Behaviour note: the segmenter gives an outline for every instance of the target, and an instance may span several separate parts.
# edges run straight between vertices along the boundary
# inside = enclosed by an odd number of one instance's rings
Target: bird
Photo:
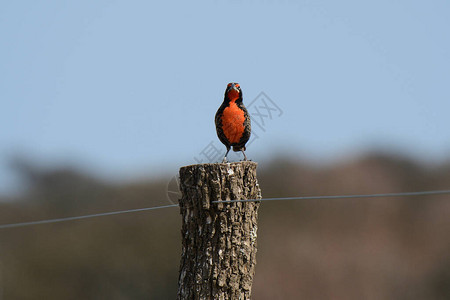
[[[225,145],[227,150],[222,162],[227,162],[227,156],[231,148],[236,152],[242,151],[244,157],[244,161],[248,160],[245,153],[246,148],[245,145],[250,138],[251,132],[251,124],[250,117],[246,108],[243,103],[243,95],[239,83],[229,83],[225,91],[224,100],[222,104],[219,108],[215,116],[215,122],[217,135],[220,141]]]

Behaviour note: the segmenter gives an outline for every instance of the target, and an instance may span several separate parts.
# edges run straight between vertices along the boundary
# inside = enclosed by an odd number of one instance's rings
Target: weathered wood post
[[[201,164],[188,166],[180,168],[180,189],[183,196],[179,201],[182,218],[182,253],[180,267],[178,287],[178,299],[250,299],[251,289],[256,262],[256,251],[257,219],[259,202],[211,203],[220,200],[249,199],[261,199],[261,193],[256,176],[257,163],[248,161],[232,163]]]

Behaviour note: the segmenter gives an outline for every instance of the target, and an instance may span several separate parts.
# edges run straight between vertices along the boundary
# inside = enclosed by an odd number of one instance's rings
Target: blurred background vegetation
[[[253,299],[450,299],[450,202],[445,195],[390,198],[290,201],[261,203],[259,221],[257,266],[253,289]],[[0,299],[174,299],[176,295],[180,250],[180,219],[178,207],[60,223],[0,230]],[[380,152],[367,154],[326,164],[317,165],[289,157],[283,157],[259,163],[258,176],[264,197],[300,196],[415,191],[449,188],[450,161],[429,165],[402,156]],[[124,183],[105,182],[71,166],[44,168],[24,159],[15,159],[13,166],[28,185],[16,198],[3,198],[0,204],[0,219],[2,224],[71,216],[170,204],[167,195],[168,177]]]

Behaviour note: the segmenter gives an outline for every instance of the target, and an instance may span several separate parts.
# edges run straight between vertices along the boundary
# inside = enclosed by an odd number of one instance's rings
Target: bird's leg
[[[231,148],[232,147],[227,146],[227,151],[223,159],[222,163],[226,163],[227,161],[227,156]]]
[[[244,151],[244,149],[241,149],[242,152],[244,156],[244,161],[247,161],[247,159],[246,155]]]

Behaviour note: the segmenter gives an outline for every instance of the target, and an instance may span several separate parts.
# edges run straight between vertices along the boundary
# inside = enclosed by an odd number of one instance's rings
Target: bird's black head
[[[237,83],[229,83],[225,92],[225,99],[229,100],[230,101],[242,101],[242,93],[240,85]]]

